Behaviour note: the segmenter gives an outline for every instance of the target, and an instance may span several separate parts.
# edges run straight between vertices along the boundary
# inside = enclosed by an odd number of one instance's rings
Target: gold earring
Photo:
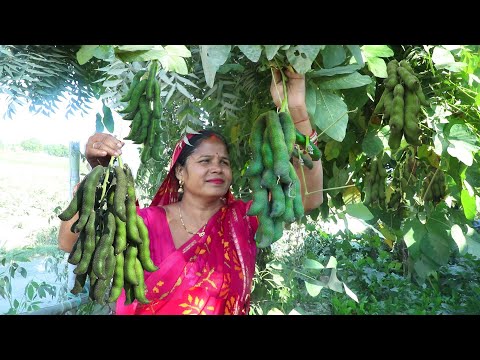
[[[184,191],[183,186],[184,182],[183,180],[179,180],[179,184],[178,193],[183,193]]]

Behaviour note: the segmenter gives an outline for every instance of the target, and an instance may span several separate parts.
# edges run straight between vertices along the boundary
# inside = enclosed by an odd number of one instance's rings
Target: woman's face
[[[229,189],[232,179],[232,175],[229,158],[225,144],[221,140],[213,136],[202,141],[187,159],[184,167],[181,166],[176,178],[183,179],[185,194],[190,193],[197,196],[210,198],[215,197],[223,197]]]

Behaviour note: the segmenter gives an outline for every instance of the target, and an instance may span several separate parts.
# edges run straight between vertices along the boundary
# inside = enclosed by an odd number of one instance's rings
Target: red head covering
[[[169,172],[154,197],[150,206],[161,206],[176,202],[178,202],[178,193],[179,183],[177,178],[176,178],[174,169],[176,162],[183,150],[187,146],[192,146],[185,142],[185,137],[178,141],[174,149],[171,161],[169,167]],[[235,199],[228,189],[226,196],[226,203],[228,204]],[[195,134],[190,133],[185,136],[189,141]]]

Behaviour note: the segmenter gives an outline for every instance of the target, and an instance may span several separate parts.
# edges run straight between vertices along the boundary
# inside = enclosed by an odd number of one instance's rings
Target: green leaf
[[[186,57],[191,57],[191,53],[189,49],[184,45],[168,45],[163,49],[171,56],[176,56],[185,58]]]
[[[345,136],[348,119],[348,115],[347,113],[348,109],[341,97],[328,91],[318,90],[316,94],[317,104],[314,116],[314,121],[317,126],[329,136],[336,141],[342,142]]]
[[[289,63],[294,67],[297,72],[301,74],[305,74],[310,69],[313,62],[321,49],[325,47],[324,45],[298,45],[289,48],[286,53]]]
[[[28,288],[26,290],[27,294],[27,298],[30,300],[32,300],[34,295],[34,288],[32,286],[28,286]]]
[[[476,231],[471,227],[467,225],[467,229],[466,238],[468,249],[467,247],[467,252],[475,256],[479,259],[480,259],[480,236],[478,232]]]
[[[337,266],[337,261],[335,257],[334,256],[330,256],[329,260],[326,266],[325,267],[327,268],[331,268],[335,269]]]
[[[273,308],[271,308],[267,313],[267,315],[284,315],[284,313],[279,309],[275,307]]]
[[[363,86],[371,83],[371,78],[367,75],[361,75],[358,71],[350,74],[337,76],[329,78],[318,83],[318,87],[321,89],[327,89],[331,90],[346,89],[354,88]]]
[[[86,63],[93,57],[96,50],[99,46],[100,45],[82,45],[80,49],[77,52],[76,57],[77,55],[77,60],[80,65],[82,65]]]
[[[23,278],[26,278],[27,274],[27,272],[25,268],[21,267],[20,266],[18,270]]]
[[[303,262],[304,269],[305,268],[311,270],[317,270],[324,269],[324,266],[319,262],[313,259],[305,258]]]
[[[479,151],[480,147],[476,145],[476,138],[474,134],[470,131],[466,125],[460,124],[453,124],[448,135],[444,134],[449,143],[447,151],[450,155],[457,158],[465,164],[469,166],[473,165],[473,156],[472,152]]]
[[[222,64],[217,71],[217,73],[223,74],[227,74],[229,71],[236,72],[242,72],[246,69],[245,68],[243,65],[239,64]]]
[[[435,66],[438,70],[438,66],[442,67],[442,65],[455,62],[455,58],[454,57],[449,50],[439,46],[436,46],[433,51],[432,56],[432,61],[435,65]]]
[[[104,104],[103,103],[103,108],[102,106],[104,116],[103,119],[103,123],[108,131],[111,133],[113,133],[114,129],[114,122],[111,110],[109,107]]]
[[[381,78],[387,78],[387,69],[385,61],[381,58],[377,57],[370,57],[372,58],[368,58],[368,60],[367,64],[369,69],[373,74],[375,76]]]
[[[423,254],[425,256],[435,263],[440,266],[446,264],[448,260],[450,253],[450,236],[447,231],[448,229],[445,225],[434,220],[434,215],[426,222],[427,233],[422,240],[420,247]]]
[[[360,45],[346,45],[349,50],[354,57],[357,63],[362,67],[364,66],[364,62],[360,47],[358,46]]]
[[[379,154],[384,149],[384,145],[381,140],[378,135],[377,137],[378,132],[373,130],[374,131],[369,131],[365,137],[362,143],[362,149],[369,158],[372,158]]]
[[[253,62],[257,62],[259,59],[261,55],[262,51],[262,46],[260,45],[237,45],[242,52],[249,60]]]
[[[412,217],[414,218],[407,219],[404,224],[402,229],[403,233],[403,238],[407,247],[412,255],[417,258],[419,254],[419,245],[421,244],[422,240],[426,233],[426,228],[416,217]]]
[[[451,229],[451,235],[453,239],[456,243],[458,248],[461,255],[465,254],[467,250],[467,246],[466,239],[464,235],[460,226],[456,224],[454,224]]]
[[[315,78],[327,76],[332,76],[342,74],[349,74],[355,72],[363,67],[357,64],[352,64],[350,65],[343,66],[339,66],[329,69],[321,69],[312,71],[307,73],[306,75],[310,78]]]
[[[346,57],[346,53],[343,45],[327,45],[321,52],[323,60],[323,65],[329,69],[341,64],[345,61]]]
[[[162,64],[162,68],[166,70],[167,71],[171,71],[184,75],[188,74],[188,69],[184,58],[179,56],[173,55],[164,55],[166,56],[162,56],[159,60]]]
[[[307,114],[308,112],[310,118],[311,120],[314,116],[316,108],[316,91],[317,87],[312,81],[308,81],[306,87],[306,94],[305,101],[307,109]]]
[[[326,143],[324,152],[326,160],[329,161],[338,157],[339,156],[342,149],[342,143],[338,142],[334,140],[331,140]]]
[[[101,84],[105,87],[116,87],[116,86],[124,81],[123,79],[117,79],[113,80],[108,80],[102,83],[104,84]]]
[[[468,191],[469,190],[463,189],[462,188],[461,195],[461,201],[465,216],[467,220],[472,220],[475,218],[476,212],[476,208],[475,195],[471,196]]]
[[[102,118],[101,114],[97,112],[96,117],[96,132],[103,132],[104,128],[104,126],[102,122]]]
[[[201,60],[205,76],[206,82],[208,86],[213,87],[216,72],[220,66],[224,64],[227,59],[231,49],[231,45],[200,45]]]
[[[394,56],[394,54],[393,50],[386,45],[365,45],[360,48],[367,59],[367,63],[369,58],[376,57],[390,57]]]
[[[93,54],[93,56],[99,59],[101,59],[106,60],[114,57],[114,50],[112,45],[99,45],[95,50]]]
[[[314,297],[318,296],[323,288],[323,286],[318,285],[305,281],[306,290],[310,296]]]
[[[264,45],[265,49],[266,56],[268,60],[272,60],[282,45]]]
[[[337,277],[336,276],[336,268],[333,268],[331,272],[329,280],[327,285],[329,289],[333,290],[334,291],[342,293],[343,291],[342,285],[343,283],[339,281]]]
[[[156,45],[120,45],[122,46],[117,46],[116,49],[121,52],[129,52],[148,51],[156,48]]]
[[[373,215],[366,206],[362,203],[357,203],[355,204],[347,204],[346,207],[346,212],[351,216],[367,221],[373,219],[374,217]]]

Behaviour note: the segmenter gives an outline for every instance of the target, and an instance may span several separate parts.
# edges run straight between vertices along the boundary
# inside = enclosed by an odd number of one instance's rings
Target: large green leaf
[[[305,100],[307,109],[307,113],[309,114],[310,118],[313,118],[315,113],[316,107],[316,91],[317,87],[312,81],[308,81],[306,87],[306,96]]]
[[[312,71],[307,73],[306,76],[310,78],[316,78],[326,76],[332,76],[342,74],[349,74],[355,72],[363,67],[357,64],[349,64],[351,65],[339,66],[328,69],[321,69]]]
[[[451,126],[449,133],[446,137],[449,143],[447,151],[450,155],[457,158],[464,163],[469,166],[471,166],[473,162],[473,153],[479,150],[480,147],[476,145],[477,140],[475,135],[470,131],[466,125],[460,124],[455,124]]]
[[[317,105],[315,110],[314,121],[317,126],[329,136],[336,141],[342,142],[344,138],[348,121],[347,106],[341,97],[328,91],[318,90],[316,95]]]
[[[266,56],[268,60],[272,60],[282,45],[264,45],[265,49]]]
[[[416,218],[418,217],[414,217],[405,221],[402,229],[403,233],[403,238],[410,252],[414,257],[418,257],[419,246],[426,233],[426,229],[424,225]],[[413,253],[411,252],[413,248]]]
[[[462,189],[461,194],[461,201],[464,212],[466,219],[471,220],[475,219],[476,211],[476,199],[475,195],[470,195],[467,189]]]
[[[343,63],[346,58],[346,53],[343,45],[327,45],[321,52],[323,60],[323,64],[327,69],[332,68]]]
[[[104,128],[104,126],[102,122],[102,118],[101,114],[97,112],[96,115],[96,132],[103,132]]]
[[[315,297],[320,293],[323,288],[324,287],[319,285],[305,281],[306,290],[310,296]]]
[[[299,73],[304,74],[310,69],[313,62],[318,54],[320,50],[324,48],[324,45],[296,45],[288,49],[286,53],[288,61],[295,69]]]
[[[227,59],[231,49],[231,45],[200,45],[200,49],[202,64],[205,76],[206,82],[208,86],[213,87],[216,72],[220,66],[224,64]]]
[[[358,46],[360,45],[346,45],[346,46],[354,57],[357,63],[362,67],[364,66],[364,62],[361,50],[362,49]]]
[[[478,232],[474,229],[471,227],[467,225],[466,239],[468,247],[467,252],[475,256],[480,259],[480,236]]]
[[[374,131],[369,131],[363,140],[362,145],[362,149],[369,158],[372,158],[379,154],[384,149],[384,145],[378,135],[377,136],[378,132],[373,130]]]
[[[185,75],[188,74],[188,71],[186,63],[184,58],[179,56],[167,54],[167,55],[161,57],[159,60],[161,62],[163,69]]]
[[[365,45],[360,48],[367,59],[373,57],[390,57],[394,56],[394,54],[393,50],[386,45]]]
[[[426,224],[427,233],[424,237],[420,246],[423,254],[439,266],[447,264],[450,253],[450,237],[448,225],[443,221],[445,221],[444,217],[434,214],[428,220]]]
[[[237,45],[242,52],[249,60],[253,62],[257,62],[259,59],[261,55],[262,51],[262,46],[260,45]]]
[[[346,212],[351,216],[367,221],[373,219],[374,217],[373,215],[366,206],[362,203],[358,203],[356,204],[347,204],[346,207]]]
[[[464,235],[460,226],[456,224],[454,224],[451,229],[451,235],[456,244],[459,250],[460,254],[465,254],[467,250],[468,245],[467,247],[466,239]]]
[[[320,89],[331,90],[347,89],[354,88],[366,85],[371,83],[371,78],[367,75],[361,75],[358,71],[350,74],[337,76],[325,79],[326,80],[321,81],[318,85]]]
[[[309,270],[319,270],[324,269],[324,267],[321,263],[316,260],[307,258],[305,258],[303,262],[304,269],[305,268]]]
[[[368,58],[367,66],[374,76],[381,78],[387,78],[386,64],[384,60],[384,59],[377,57],[370,57],[372,58]]]
[[[189,49],[184,45],[168,45],[166,46],[165,47],[165,51],[171,56],[177,56],[185,58],[186,57],[191,57],[191,53]]]
[[[100,45],[82,45],[80,49],[78,50],[77,55],[77,60],[80,65],[82,65],[88,62],[94,55],[95,51],[99,46]]]
[[[118,51],[123,52],[131,52],[144,51],[148,51],[153,49],[157,46],[155,45],[121,45],[116,47]]]
[[[123,52],[115,51],[117,57],[124,62],[130,62],[130,63],[138,61],[147,61],[156,59],[158,60],[165,56],[165,49],[157,49],[155,50],[144,50]]]

